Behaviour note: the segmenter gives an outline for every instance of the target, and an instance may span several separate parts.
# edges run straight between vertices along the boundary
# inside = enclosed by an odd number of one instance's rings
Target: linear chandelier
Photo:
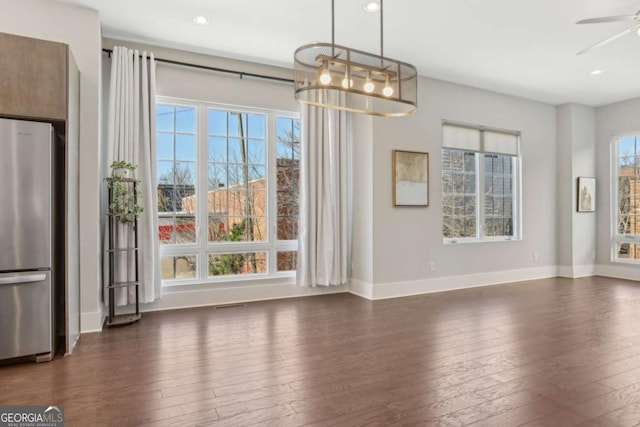
[[[380,56],[335,44],[334,0],[331,0],[332,35],[331,43],[315,43],[302,46],[295,51],[294,58],[295,86],[295,97],[298,101],[315,106],[385,117],[403,116],[413,113],[417,108],[417,70],[414,65],[383,57],[383,0],[380,0]]]

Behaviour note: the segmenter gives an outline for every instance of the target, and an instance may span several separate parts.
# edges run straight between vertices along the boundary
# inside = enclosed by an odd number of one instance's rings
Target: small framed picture
[[[398,150],[392,150],[392,175],[393,207],[425,207],[429,205],[429,154],[425,152],[418,152]]]
[[[577,177],[577,212],[594,212],[596,204],[596,179],[589,177]]]

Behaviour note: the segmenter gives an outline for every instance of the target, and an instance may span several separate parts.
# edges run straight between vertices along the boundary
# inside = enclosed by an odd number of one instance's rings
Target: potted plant
[[[137,195],[137,199],[141,197],[140,181],[136,180],[134,174],[137,165],[123,161],[115,161],[111,164],[112,174],[107,180],[107,185],[112,191],[112,198],[108,208],[108,214],[113,217],[118,219],[122,224],[134,224],[144,209],[136,201],[133,189],[135,188]]]

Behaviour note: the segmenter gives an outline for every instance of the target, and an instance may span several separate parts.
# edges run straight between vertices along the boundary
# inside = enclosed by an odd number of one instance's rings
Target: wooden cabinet
[[[66,353],[71,353],[79,336],[80,328],[79,239],[78,219],[79,215],[78,193],[79,189],[78,165],[79,138],[80,75],[69,46],[65,44],[8,34],[0,33],[0,117],[48,122],[53,124],[56,136],[54,178],[55,186],[54,228],[56,247],[54,265],[58,272],[55,277],[56,295],[56,327],[58,335],[64,335]]]
[[[43,119],[66,120],[67,116],[68,70],[69,46],[59,43],[40,40],[0,33],[0,68],[2,75],[0,82],[0,111],[4,116],[39,118]]]

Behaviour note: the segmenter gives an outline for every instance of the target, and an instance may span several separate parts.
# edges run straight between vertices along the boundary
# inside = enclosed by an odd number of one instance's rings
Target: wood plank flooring
[[[595,277],[574,280],[557,278],[373,302],[346,294],[251,303],[246,306],[220,309],[208,308],[147,313],[138,324],[82,336],[74,355],[41,364],[23,364],[0,367],[0,405],[37,404],[64,405],[66,426],[335,426],[379,425],[384,426],[629,426],[640,425],[640,282]]]

